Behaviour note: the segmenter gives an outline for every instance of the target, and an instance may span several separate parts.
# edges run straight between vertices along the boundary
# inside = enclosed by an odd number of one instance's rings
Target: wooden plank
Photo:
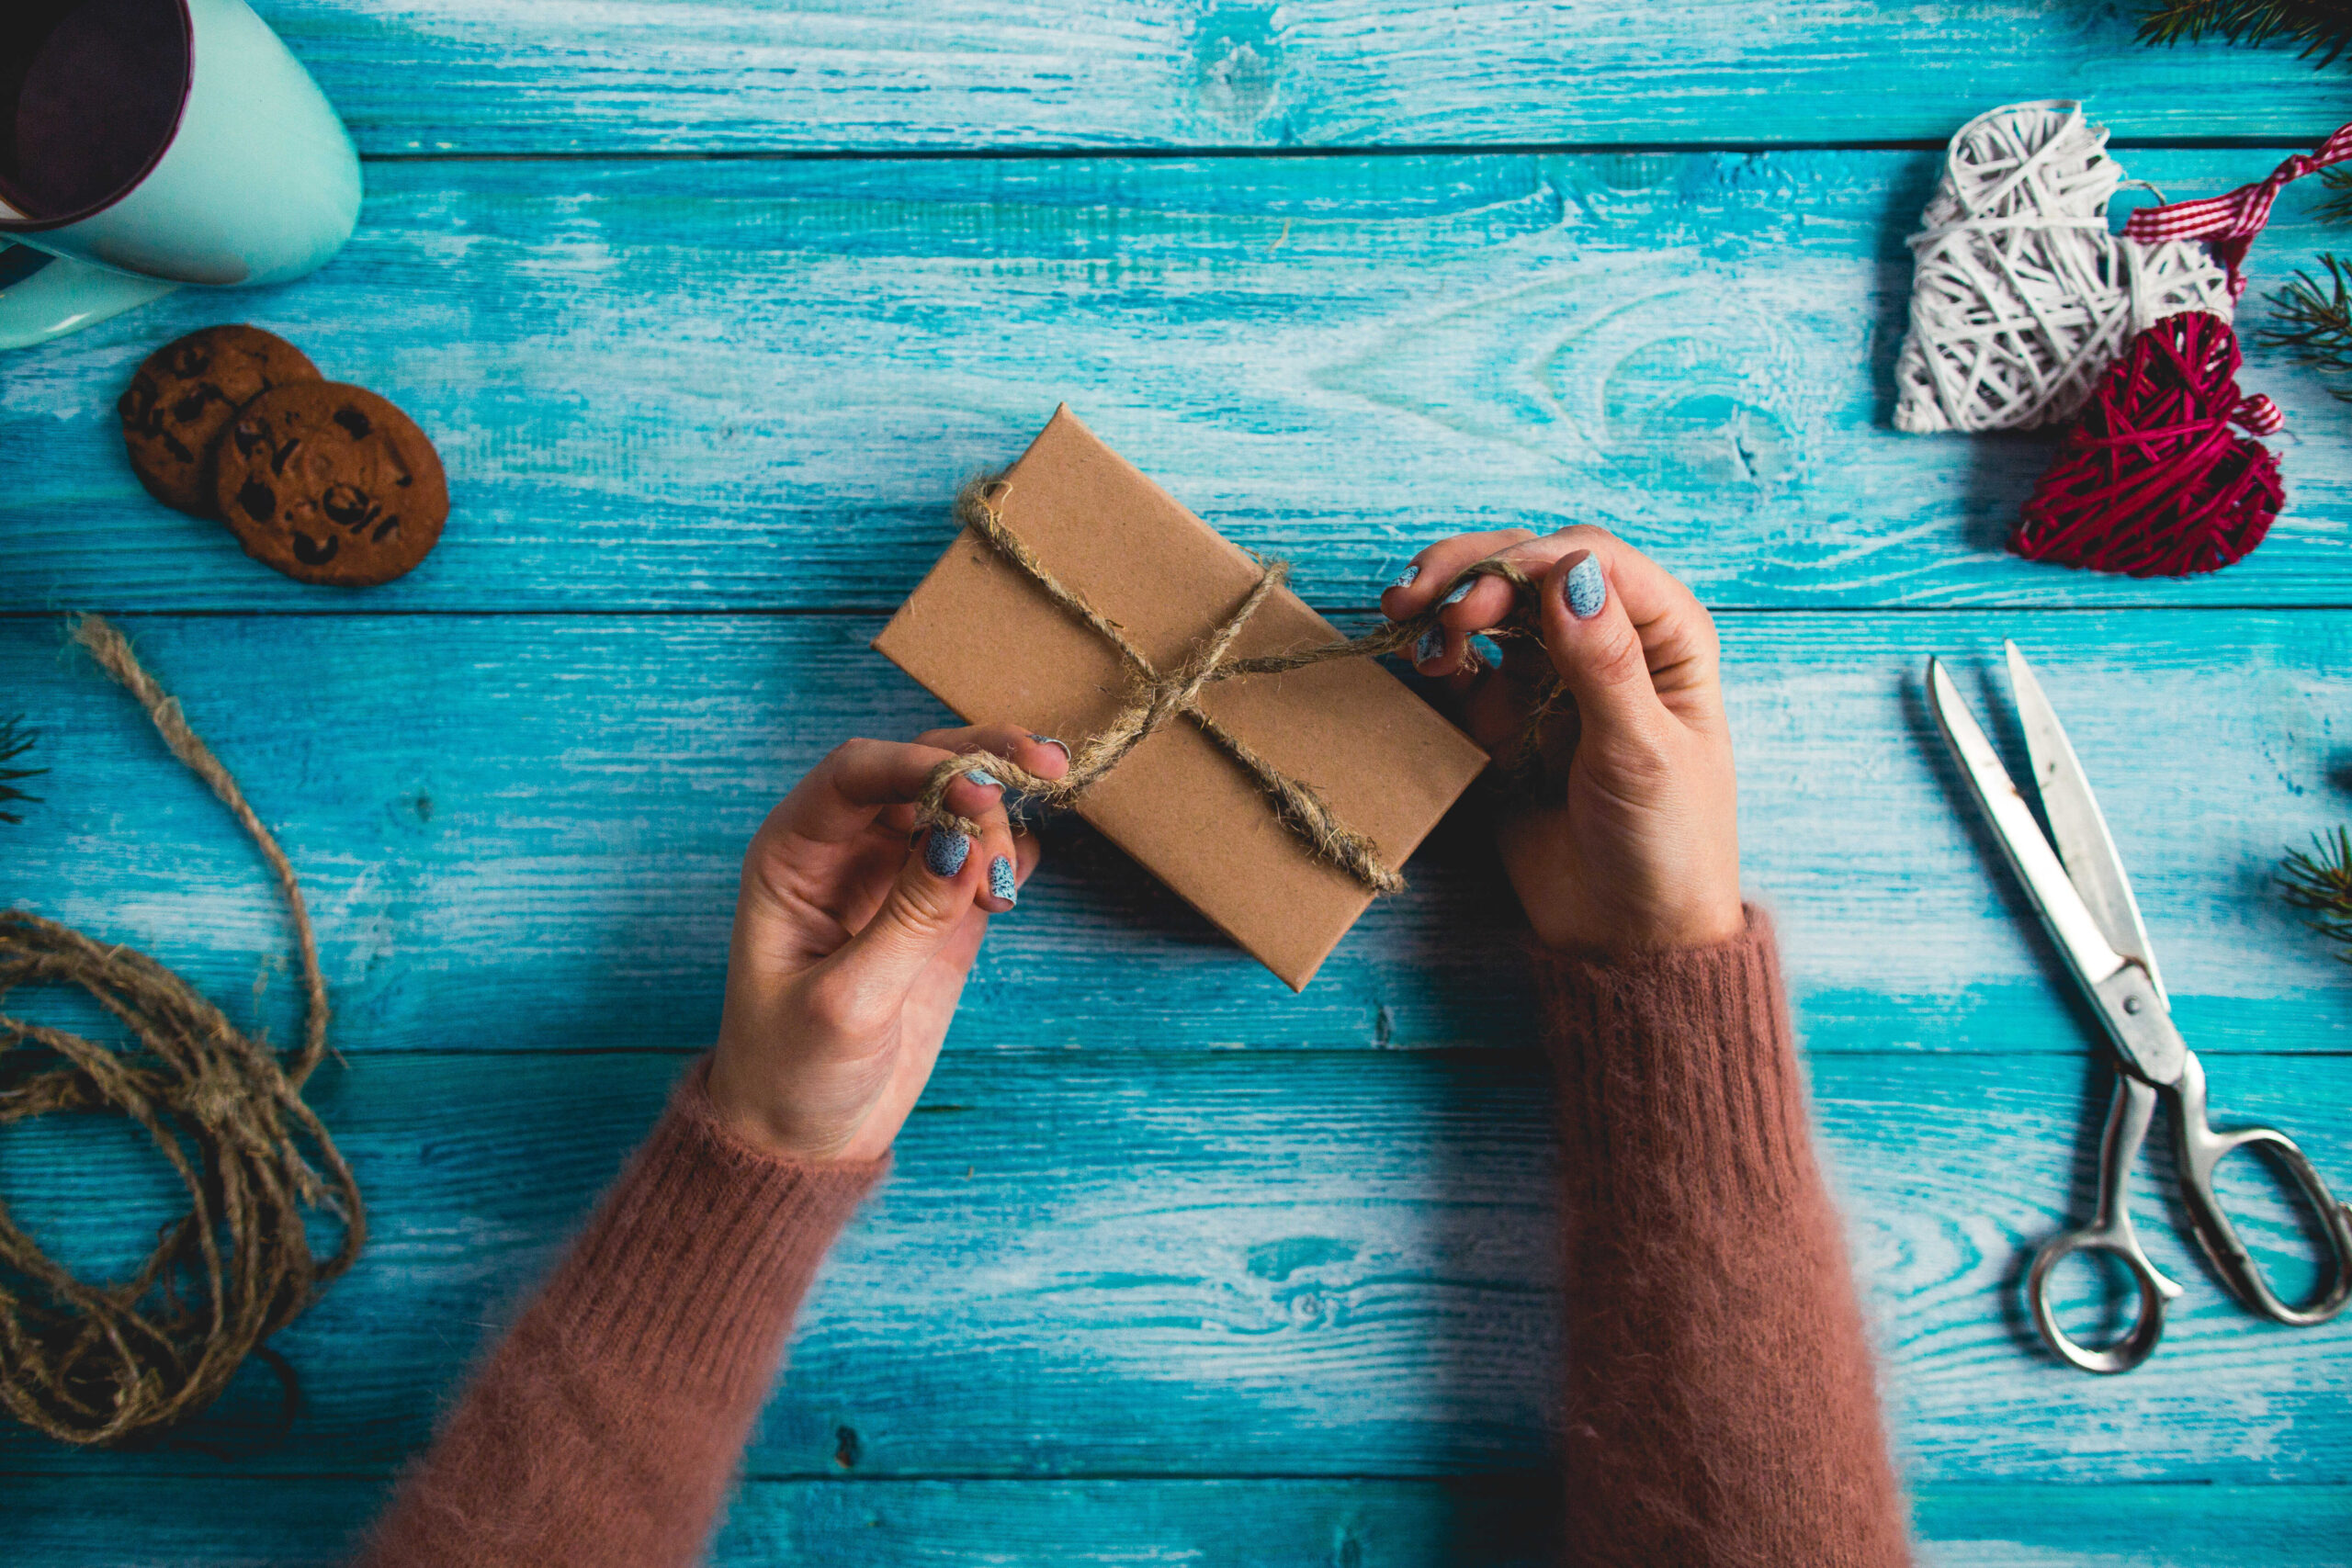
[[[945,714],[866,647],[876,617],[141,617],[130,623],[148,658],[277,829],[305,878],[322,938],[343,1050],[699,1049],[715,1028],[739,856],[767,807],[842,737],[911,735]],[[1814,1049],[2083,1053],[2088,1042],[2007,874],[1972,824],[1916,692],[1929,651],[1989,673],[2002,630],[2025,639],[2107,802],[2190,1039],[2207,1052],[2347,1050],[2342,969],[2267,886],[2280,851],[2345,815],[2326,790],[2352,681],[2352,618],[2339,612],[2211,614],[1725,616],[1749,886],[1781,911],[1802,1021]],[[1473,813],[1463,812],[1413,861],[1408,895],[1376,904],[1302,998],[1288,992],[1117,852],[1073,824],[1049,823],[1047,864],[1015,915],[998,920],[966,1004],[958,1039],[1004,1044],[1416,1046],[1524,1040],[1526,1003],[1516,908]],[[153,952],[221,998],[243,998],[286,953],[277,899],[225,812],[164,753],[131,705],[41,619],[0,620],[0,707],[42,727],[43,802],[1,836],[7,898]],[[289,1038],[295,988],[279,983],[266,1015]],[[1981,710],[2006,715],[2007,692],[1971,684]]]
[[[368,152],[1218,147],[1943,139],[1962,118],[2001,101],[2086,95],[2126,134],[2323,138],[2341,118],[2335,79],[2283,50],[2145,49],[2132,42],[2139,6],[2055,8],[2029,0],[1949,0],[1893,9],[1855,0],[1765,0],[1733,10],[1703,0],[1483,3],[1431,10],[1392,0],[1316,0],[1307,6],[1086,4],[1081,0],[802,6],[770,0],[553,6],[539,0],[486,0],[392,7],[345,0],[266,0],[261,8],[312,68]]]
[[[1035,1568],[1091,1568],[1199,1561],[1246,1568],[1537,1568],[1555,1561],[1544,1551],[1554,1509],[1543,1483],[1522,1481],[1283,1480],[750,1482],[737,1497],[708,1560],[717,1568],[808,1562],[850,1568],[896,1568],[911,1560],[947,1568],[996,1568],[1012,1544]],[[2262,1562],[2267,1568],[2340,1568],[2352,1528],[2352,1487],[1937,1487],[1914,1502],[1924,1568],[2203,1567],[2216,1562]],[[29,1568],[331,1568],[379,1504],[376,1482],[339,1478],[75,1480],[34,1476],[0,1479],[9,1503],[12,1562]]]
[[[1555,1339],[1549,1082],[1531,1052],[1016,1052],[954,1050],[899,1144],[897,1172],[828,1263],[749,1461],[753,1475],[1439,1475],[1542,1468]],[[1880,1339],[1905,1466],[1917,1485],[1990,1482],[2335,1483],[2352,1461],[2352,1321],[2301,1332],[2256,1322],[2230,1303],[2151,1199],[2142,1208],[2152,1254],[2188,1285],[2159,1357],[2127,1379],[2092,1379],[2033,1350],[2014,1292],[2029,1250],[2085,1202],[2106,1084],[2063,1058],[1815,1057],[1815,1099]],[[424,1440],[433,1408],[656,1112],[677,1057],[628,1054],[357,1057],[323,1076],[316,1100],[370,1195],[371,1252],[278,1346],[302,1375],[308,1404],[288,1438],[272,1447],[277,1391],[256,1368],[197,1441],[143,1454],[74,1455],[17,1432],[0,1436],[0,1468],[83,1476],[390,1466]],[[138,1255],[166,1214],[154,1156],[102,1125],[40,1122],[0,1141],[0,1186],[21,1222],[88,1272]],[[2352,1172],[2352,1057],[2237,1059],[2214,1075],[2226,1113],[2290,1126],[2325,1169]],[[2276,1258],[2293,1240],[2276,1199],[2233,1175],[2227,1195],[2259,1255]]]
[[[658,163],[461,162],[379,166],[358,240],[313,282],[245,296],[186,295],[8,359],[0,400],[0,608],[367,610],[894,607],[947,540],[946,501],[967,473],[1012,459],[1064,399],[1116,446],[1241,543],[1293,557],[1317,604],[1363,607],[1421,544],[1455,529],[1602,522],[1643,545],[1721,605],[2352,604],[2352,451],[2326,382],[2260,349],[2245,379],[2285,407],[2289,513],[2247,563],[2192,582],[2143,582],[2018,562],[2001,543],[2050,450],[2047,438],[1907,437],[1884,427],[1911,277],[1905,242],[1940,164],[1929,152],[1284,159]],[[390,393],[438,438],[452,474],[458,513],[436,556],[401,583],[360,594],[295,585],[243,558],[225,534],[147,500],[124,464],[111,404],[143,355],[194,325],[243,317],[286,333],[335,375]],[[2270,167],[2270,151],[2133,152],[2130,166],[2178,196],[2223,189]],[[2312,181],[2290,188],[2256,258],[2265,288],[2328,243]]]

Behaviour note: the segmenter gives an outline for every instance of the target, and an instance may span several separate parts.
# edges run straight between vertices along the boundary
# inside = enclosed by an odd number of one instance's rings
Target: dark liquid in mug
[[[98,208],[136,184],[171,141],[188,85],[189,52],[187,16],[180,0],[0,0],[0,200],[29,219],[64,219]]]

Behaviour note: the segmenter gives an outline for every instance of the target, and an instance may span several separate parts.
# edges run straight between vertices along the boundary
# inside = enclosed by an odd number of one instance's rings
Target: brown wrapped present
[[[1079,813],[1289,984],[1302,989],[1396,864],[1401,864],[1487,764],[1480,749],[1369,658],[1215,679],[1077,796]],[[1139,690],[1201,658],[1204,645],[1245,607],[1269,570],[1194,516],[1062,409],[1013,467],[985,491],[989,536],[967,525],[873,644],[970,723],[1014,723],[1066,739],[1085,760],[1084,739],[1133,715]],[[1338,631],[1285,588],[1272,587],[1233,633],[1227,658],[1272,656],[1336,641]],[[1105,624],[1099,631],[1008,557],[1019,553]],[[1363,846],[1352,871],[1333,840]]]

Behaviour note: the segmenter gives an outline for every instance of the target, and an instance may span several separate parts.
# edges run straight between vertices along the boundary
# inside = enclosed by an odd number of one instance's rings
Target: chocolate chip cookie
[[[356,587],[387,583],[412,570],[438,541],[449,508],[445,471],[429,440],[407,416],[384,398],[358,387],[319,381],[281,386],[257,398],[232,421],[220,446],[214,494],[222,517],[252,557],[304,582]]]
[[[148,491],[167,505],[200,517],[215,517],[213,452],[219,437],[238,411],[265,391],[282,385],[320,381],[320,372],[300,350],[271,333],[245,325],[221,325],[202,330],[164,345],[143,362],[117,405],[132,468]]]

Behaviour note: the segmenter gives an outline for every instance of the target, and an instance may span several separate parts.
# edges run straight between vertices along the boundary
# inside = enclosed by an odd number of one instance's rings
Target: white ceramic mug
[[[25,346],[85,326],[187,284],[231,287],[284,282],[315,270],[340,249],[356,225],[362,192],[359,162],[348,134],[310,74],[244,0],[0,0],[0,348]],[[51,259],[27,256],[8,241]]]

